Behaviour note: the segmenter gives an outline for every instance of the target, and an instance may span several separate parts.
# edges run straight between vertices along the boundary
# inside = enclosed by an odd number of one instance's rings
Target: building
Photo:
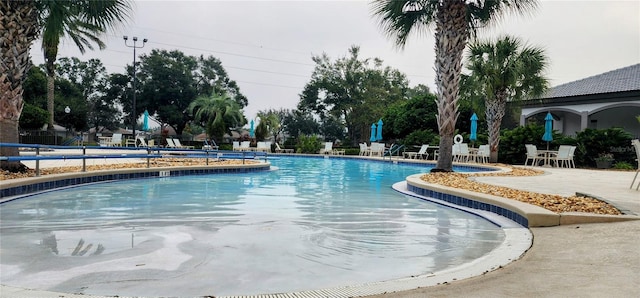
[[[636,137],[640,137],[640,123],[637,118],[640,114],[640,63],[629,66],[554,87],[548,90],[542,98],[523,101],[520,119],[520,125],[525,125],[530,118],[544,116],[549,111],[554,117],[553,129],[565,135],[573,135],[587,128],[600,129],[605,129],[613,127],[621,127]]]

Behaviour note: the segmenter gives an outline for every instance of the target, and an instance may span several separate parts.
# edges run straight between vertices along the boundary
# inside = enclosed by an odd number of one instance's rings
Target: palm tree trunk
[[[505,114],[506,104],[506,94],[503,92],[497,92],[495,100],[490,100],[486,101],[486,108],[485,113],[488,129],[489,135],[490,157],[490,162],[494,163],[498,161],[498,152],[499,148],[500,136],[501,123],[503,118]]]
[[[453,137],[458,116],[458,103],[459,87],[462,65],[462,55],[469,36],[466,18],[466,8],[465,1],[441,1],[436,18],[436,30],[435,34],[436,44],[436,59],[435,63],[436,73],[436,81],[438,104],[438,115],[437,119],[440,137],[439,150],[439,157],[436,166],[432,171],[437,172],[452,172],[452,153]]]
[[[29,57],[30,47],[38,35],[37,16],[38,12],[34,1],[18,1],[0,0],[0,56],[0,142],[19,143],[18,123],[23,107],[23,84],[31,64]],[[0,166],[3,170],[16,171],[24,169],[24,165],[18,162],[9,162],[1,161]],[[0,148],[0,156],[19,156],[18,149],[4,146]]]
[[[54,130],[54,94],[55,84],[54,80],[55,80],[53,76],[49,74],[47,77],[47,110],[49,114],[47,128],[47,130],[52,131]]]

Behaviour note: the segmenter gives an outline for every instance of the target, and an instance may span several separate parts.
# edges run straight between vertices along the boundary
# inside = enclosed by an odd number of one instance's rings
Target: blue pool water
[[[40,194],[1,204],[0,281],[6,285],[74,293],[128,296],[161,296],[244,295],[309,290],[387,280],[440,271],[466,263],[484,255],[502,243],[505,236],[502,229],[479,217],[400,194],[391,189],[392,184],[414,174],[429,171],[424,165],[408,165],[333,158],[284,158],[271,160],[274,171],[243,174],[224,174],[146,179],[88,185]]]

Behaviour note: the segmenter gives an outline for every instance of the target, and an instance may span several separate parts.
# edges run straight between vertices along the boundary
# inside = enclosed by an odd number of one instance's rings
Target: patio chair
[[[453,144],[452,149],[453,161],[456,162],[468,162],[470,157],[470,151],[467,143],[461,143],[459,144]]]
[[[324,148],[320,149],[319,154],[331,154],[333,149],[332,146],[333,146],[333,142],[325,142],[324,144]]]
[[[527,166],[529,162],[530,161],[531,161],[531,165],[529,166],[539,165],[540,161],[544,161],[544,155],[538,154],[536,146],[531,144],[525,144],[526,152],[526,157],[525,164],[523,165]]]
[[[558,153],[554,156],[552,158],[556,167],[565,167],[569,168],[572,167],[572,158],[571,154],[572,146],[565,145],[561,145],[558,149]]]
[[[275,146],[276,147],[275,149],[276,153],[294,153],[294,149],[282,149],[276,141]]]
[[[168,148],[177,148],[177,147],[172,138],[166,138],[167,145],[165,146]]]
[[[267,142],[257,142],[257,144],[256,151],[269,152],[270,152],[270,144]]]
[[[243,141],[240,143],[239,150],[242,151],[250,151],[252,150],[250,146],[250,141]]]
[[[369,146],[365,143],[359,143],[359,149],[360,147],[359,155],[361,156],[365,156],[370,155],[370,150]]]
[[[149,147],[144,136],[140,136],[140,135],[136,137],[135,144],[136,147]]]
[[[212,139],[209,141],[205,139],[203,142],[202,150],[218,150],[219,148],[214,140]]]
[[[370,146],[370,156],[372,156],[376,155],[382,157],[385,149],[385,145],[382,143],[372,142]]]
[[[107,146],[122,146],[122,134],[120,133],[114,133],[111,138],[112,139],[108,140]]]
[[[177,148],[188,149],[194,149],[194,146],[184,145],[182,145],[180,140],[178,139],[173,139],[173,141],[174,143]]]
[[[488,163],[490,158],[490,149],[489,145],[480,145],[476,154],[476,157],[480,163]]]
[[[630,187],[630,189],[632,189],[634,184],[636,181],[640,172],[640,141],[639,139],[635,139],[631,141],[636,153],[637,169]],[[636,190],[640,189],[640,180],[639,180],[637,185]]]
[[[427,152],[427,150],[429,146],[428,144],[423,144],[419,150],[418,152],[404,152],[404,156],[407,158],[412,159],[427,159],[429,155]]]
[[[233,151],[237,151],[241,150],[240,147],[240,142],[238,141],[233,141],[232,144],[232,149]]]

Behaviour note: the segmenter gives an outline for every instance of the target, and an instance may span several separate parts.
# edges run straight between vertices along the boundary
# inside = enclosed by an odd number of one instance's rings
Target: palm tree
[[[543,73],[547,64],[547,60],[542,49],[523,45],[518,38],[506,36],[499,39],[494,43],[489,41],[476,42],[470,45],[467,67],[471,72],[469,79],[480,89],[475,94],[482,94],[485,98],[485,113],[489,134],[489,142],[491,154],[490,162],[497,162],[501,123],[504,116],[507,100],[516,101],[532,97],[540,96],[548,88],[548,80],[544,77]]]
[[[107,28],[124,19],[127,15],[129,6],[125,0],[112,0],[94,1],[90,0],[62,1],[35,0],[29,1],[0,0],[0,51],[0,142],[15,143],[19,142],[18,129],[18,122],[23,106],[23,83],[31,66],[29,55],[30,48],[43,29],[47,26],[69,35],[84,50],[85,45],[90,48],[90,44],[87,38],[94,41],[95,34],[103,33]],[[21,163],[0,161],[1,168],[6,170],[15,171],[26,168]],[[4,146],[0,150],[0,154],[4,156],[15,156],[19,154],[18,149]],[[61,14],[51,14],[50,8],[56,5],[68,8]],[[43,49],[53,49],[51,40],[43,35]],[[53,100],[51,98],[49,114],[53,115]],[[45,53],[47,61],[56,59]],[[55,19],[56,16],[66,17],[65,21]],[[100,29],[95,32],[91,29]],[[47,34],[48,37],[56,34]],[[69,32],[75,32],[72,36]],[[56,22],[59,26],[55,27]]]
[[[23,107],[23,84],[27,77],[28,72],[31,66],[29,55],[31,44],[37,39],[39,31],[38,20],[38,12],[33,1],[22,1],[0,0],[0,34],[0,142],[17,143],[19,139],[18,132],[18,123]],[[1,168],[15,172],[26,168],[20,162],[14,162],[0,161]],[[0,146],[0,156],[19,156],[18,148]]]
[[[222,139],[224,133],[228,132],[230,127],[239,125],[243,125],[246,121],[240,107],[237,102],[230,97],[225,92],[219,95],[214,93],[210,96],[201,96],[195,99],[188,107],[190,114],[193,115],[195,121],[200,122],[205,127],[207,135],[218,140]]]
[[[278,134],[280,130],[280,118],[276,112],[272,111],[261,111],[257,113],[257,117],[260,118],[260,122],[258,126],[264,125],[268,134],[272,135],[275,141],[277,141]]]
[[[76,0],[72,1],[37,1],[37,5],[41,18],[43,28],[42,39],[42,46],[47,74],[47,109],[49,113],[48,129],[53,129],[54,119],[54,100],[55,64],[57,57],[60,40],[66,35],[75,43],[81,53],[85,53],[87,48],[93,50],[93,43],[97,44],[100,49],[105,49],[105,44],[99,39],[99,35],[105,33],[107,29],[126,20],[131,9],[131,5],[125,0]]]
[[[373,14],[379,17],[382,28],[390,37],[395,37],[396,44],[403,48],[410,34],[416,30],[423,30],[435,25],[435,45],[436,59],[435,63],[438,110],[437,120],[440,137],[440,155],[434,171],[452,171],[452,150],[453,138],[458,115],[458,108],[457,104],[462,65],[462,54],[470,37],[474,36],[477,28],[487,25],[497,17],[508,11],[523,13],[538,6],[538,0],[438,0],[373,0]]]

